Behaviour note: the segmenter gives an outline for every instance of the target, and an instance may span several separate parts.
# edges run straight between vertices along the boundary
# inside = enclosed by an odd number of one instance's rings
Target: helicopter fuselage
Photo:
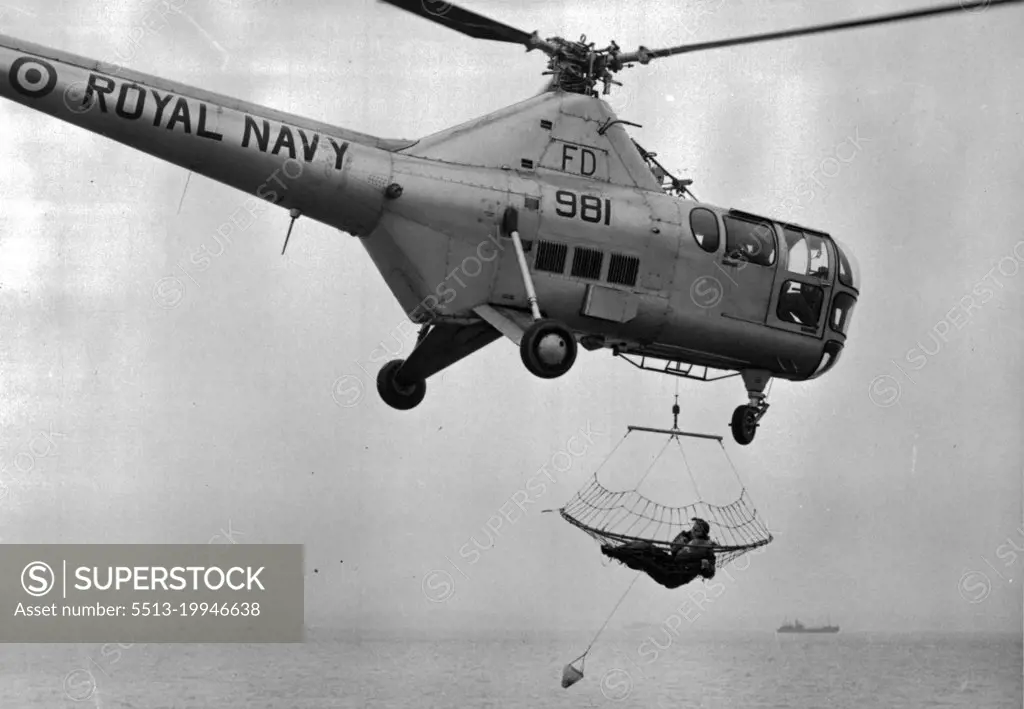
[[[587,349],[599,349],[796,380],[817,376],[833,365],[841,349],[859,284],[842,274],[846,256],[826,234],[665,194],[606,103],[595,97],[553,91],[419,141],[383,140],[7,37],[0,37],[0,96],[107,137],[252,195],[244,208],[255,217],[267,201],[358,237],[405,312],[416,323],[468,324],[478,322],[481,305],[529,313],[528,295],[513,238],[502,230],[502,218],[511,208],[518,216],[518,233],[542,313],[566,324]],[[802,238],[799,265],[792,260]]]
[[[826,332],[823,307],[813,322],[803,325],[781,320],[769,310],[777,281],[787,280],[782,260],[767,268],[749,262],[727,263],[724,240],[713,253],[701,248],[690,230],[689,217],[694,209],[705,209],[720,220],[732,212],[659,193],[637,194],[637,189],[571,177],[428,163],[394,154],[390,179],[402,187],[402,195],[388,204],[380,222],[363,243],[408,314],[415,322],[473,316],[473,308],[483,303],[529,311],[511,240],[499,234],[500,215],[510,206],[520,210],[521,236],[531,265],[536,294],[546,316],[560,320],[581,336],[584,345],[729,370],[762,369],[778,377],[799,380],[811,377],[821,361],[827,333],[834,341],[845,342],[844,332]],[[831,292],[827,277],[799,279]],[[579,218],[583,203],[589,196],[591,222]],[[537,200],[535,213],[523,207],[528,199]]]

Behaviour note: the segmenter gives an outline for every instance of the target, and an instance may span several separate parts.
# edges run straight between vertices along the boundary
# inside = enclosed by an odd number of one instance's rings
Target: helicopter
[[[254,214],[265,201],[288,210],[291,220],[282,251],[284,255],[295,219],[305,216],[358,238],[404,312],[419,329],[411,354],[383,363],[376,378],[379,397],[394,410],[412,410],[424,400],[427,379],[504,336],[518,347],[524,368],[537,377],[554,380],[572,369],[579,350],[606,350],[642,370],[707,382],[740,375],[748,398],[732,415],[731,430],[737,444],[750,444],[769,406],[765,390],[771,379],[815,380],[834,368],[844,348],[862,283],[854,253],[824,230],[699,201],[689,189],[691,181],[675,177],[632,137],[606,100],[621,70],[682,54],[943,15],[1022,0],[985,0],[667,48],[624,51],[613,41],[606,46],[525,32],[444,1],[380,0],[384,3],[476,39],[519,45],[547,56],[546,84],[540,93],[481,117],[416,140],[384,138],[320,122],[0,34],[0,96],[250,194],[245,208]]]

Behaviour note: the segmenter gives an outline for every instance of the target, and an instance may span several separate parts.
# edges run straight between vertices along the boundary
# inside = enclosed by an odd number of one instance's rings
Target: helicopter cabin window
[[[818,377],[830,368],[834,362],[832,353],[828,352],[824,352],[817,368],[810,378],[812,379]]]
[[[724,220],[726,228],[726,257],[741,260],[760,266],[772,266],[775,262],[775,239],[772,227],[769,223],[749,221],[725,215]]]
[[[690,213],[690,225],[694,238],[700,247],[707,252],[713,253],[718,250],[720,239],[718,220],[716,214],[707,209],[697,208]]]
[[[789,227],[785,227],[783,231],[786,242],[787,254],[787,269],[792,273],[814,277],[827,278],[829,273],[829,261],[828,252],[824,239],[818,236]]]
[[[536,270],[560,274],[564,271],[568,248],[565,244],[561,244],[552,242],[539,241],[537,247],[537,252],[534,265]]]
[[[842,284],[851,288],[855,287],[853,279],[852,270],[848,259],[845,253],[841,249],[837,249],[839,264],[839,279]]]
[[[816,369],[808,379],[813,379],[820,376],[836,365],[841,355],[843,347],[837,340],[829,340],[824,346],[821,359]]]
[[[833,300],[832,314],[830,320],[830,325],[833,330],[845,336],[856,300],[853,296],[847,293],[838,293]]]
[[[806,327],[816,327],[820,316],[824,294],[823,289],[817,286],[790,280],[783,285],[778,299],[777,316],[781,321],[793,323]]]
[[[636,257],[612,253],[610,257],[609,267],[607,277],[607,282],[630,286],[635,286],[637,280],[639,265],[639,259]]]
[[[575,247],[571,271],[571,276],[595,280],[600,278],[603,262],[603,253],[599,250],[583,247]]]

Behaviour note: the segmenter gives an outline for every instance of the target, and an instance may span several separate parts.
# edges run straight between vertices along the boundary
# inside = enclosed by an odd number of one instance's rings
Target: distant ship
[[[799,620],[795,620],[792,624],[786,622],[776,630],[777,633],[839,633],[840,627],[829,624],[815,627],[811,626],[804,626]]]

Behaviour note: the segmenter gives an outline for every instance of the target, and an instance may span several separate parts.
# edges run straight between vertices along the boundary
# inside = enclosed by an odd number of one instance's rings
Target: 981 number
[[[611,200],[589,195],[579,195],[569,190],[558,190],[555,195],[555,200],[557,204],[556,213],[560,216],[568,218],[578,218],[590,223],[602,223],[610,226],[611,210]]]

